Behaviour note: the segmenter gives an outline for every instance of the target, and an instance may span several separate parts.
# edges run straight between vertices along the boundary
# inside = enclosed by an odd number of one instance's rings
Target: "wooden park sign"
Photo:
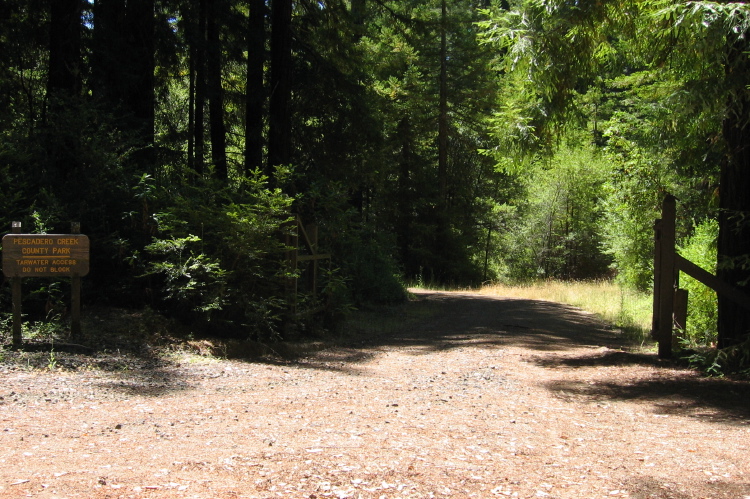
[[[5,276],[11,279],[13,300],[13,347],[19,349],[22,345],[21,309],[21,279],[28,277],[70,277],[72,289],[71,296],[71,336],[76,337],[80,332],[80,304],[81,278],[89,273],[89,240],[87,236],[80,234],[80,224],[72,223],[71,234],[20,234],[21,222],[12,222],[12,234],[6,234],[2,239],[2,269]]]
[[[47,234],[43,235],[25,234],[7,234],[2,238],[3,254],[3,272],[6,277],[44,277],[83,276],[87,275],[89,270],[89,240],[87,236],[79,234]]]

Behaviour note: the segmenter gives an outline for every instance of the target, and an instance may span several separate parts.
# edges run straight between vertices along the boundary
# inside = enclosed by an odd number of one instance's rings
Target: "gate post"
[[[672,352],[673,318],[675,294],[675,276],[677,271],[675,264],[675,234],[676,200],[674,196],[667,195],[663,201],[662,210],[662,217],[655,226],[654,279],[654,302],[652,322],[652,335],[658,342],[658,354],[660,358],[671,358]]]
[[[298,267],[298,249],[299,243],[298,239],[299,227],[299,216],[295,215],[293,221],[290,221],[287,226],[289,231],[285,234],[284,239],[286,250],[285,259],[286,263],[285,290],[285,296],[287,308],[286,315],[283,320],[283,332],[285,336],[289,333],[295,320],[295,316],[297,311],[297,279],[295,275]]]

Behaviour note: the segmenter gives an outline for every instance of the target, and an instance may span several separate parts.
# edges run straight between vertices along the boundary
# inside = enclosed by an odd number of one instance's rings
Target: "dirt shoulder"
[[[221,498],[335,498],[528,497],[573,498],[625,497],[640,498],[750,498],[750,383],[705,378],[650,356],[622,349],[622,339],[590,315],[565,305],[458,293],[421,293],[399,316],[383,319],[383,332],[346,347],[329,348],[292,362],[220,360],[191,356],[151,357],[117,363],[110,359],[97,369],[31,369],[0,364],[0,497]]]

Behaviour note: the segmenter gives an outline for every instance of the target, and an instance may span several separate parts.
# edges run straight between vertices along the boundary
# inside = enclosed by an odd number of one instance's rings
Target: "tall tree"
[[[144,149],[149,150],[154,141],[155,95],[155,0],[127,0],[125,21],[128,50],[127,62],[123,67],[125,71],[126,84],[124,96],[124,103],[132,114],[134,129],[138,134]],[[145,156],[148,162],[152,162],[154,158],[149,151]]]
[[[94,38],[93,55],[94,91],[96,96],[120,117],[126,131],[132,136],[135,153],[134,161],[143,169],[152,168],[154,161],[153,150],[155,118],[155,23],[154,0],[98,0],[94,5]]]
[[[358,32],[355,36],[359,37],[363,26],[365,21],[367,5],[366,0],[352,0],[350,9],[351,15],[355,28]]]
[[[205,173],[205,104],[207,99],[206,70],[206,55],[207,51],[206,36],[208,14],[207,9],[207,0],[199,0],[198,4],[197,21],[194,34],[191,38],[191,57],[193,61],[194,92],[193,96],[194,106],[194,116],[193,127],[191,131],[195,146],[194,159],[194,168],[198,178]]]
[[[83,3],[79,0],[51,1],[49,44],[49,63],[47,87],[47,99],[49,103],[48,124],[52,126],[50,140],[47,141],[48,151],[56,174],[65,180],[75,170],[77,161],[76,144],[78,140],[77,133],[70,129],[71,121],[64,118],[67,107],[69,112],[78,105],[82,87],[82,56],[81,47],[82,13]]]
[[[413,277],[457,282],[481,279],[479,260],[470,255],[486,246],[486,231],[479,235],[477,220],[487,205],[478,202],[478,194],[483,191],[484,182],[492,181],[494,174],[485,175],[491,160],[475,154],[484,142],[482,117],[494,104],[496,86],[489,71],[489,63],[495,55],[480,47],[476,40],[478,15],[473,2],[430,0],[422,2],[388,2],[375,20],[379,44],[373,57],[376,77],[381,80],[374,85],[386,99],[384,107],[391,114],[389,130],[393,135],[394,163],[403,166],[398,171],[399,212],[393,215],[394,225],[400,228],[400,247],[407,273]],[[409,162],[403,162],[404,124],[409,133]],[[412,189],[412,195],[405,198],[403,189]],[[411,199],[410,207],[403,207],[404,199]]]
[[[254,169],[262,166],[263,152],[263,123],[265,96],[264,83],[265,43],[266,45],[265,27],[266,9],[265,0],[250,0],[248,4],[249,8],[247,34],[247,76],[245,92],[246,107],[245,112],[245,159],[244,168],[246,174]]]
[[[292,0],[273,0],[271,13],[270,102],[267,171],[269,175],[273,173],[273,167],[288,164],[291,157],[291,113],[290,108],[292,69]]]
[[[723,123],[723,135],[726,142],[727,152],[721,168],[718,255],[718,276],[733,286],[742,286],[750,293],[750,217],[750,91],[747,86],[750,75],[749,42],[750,28],[746,27],[739,33],[727,33],[724,67],[725,75],[728,85],[727,111]],[[750,332],[750,311],[719,295],[718,323],[720,348],[737,343]],[[750,7],[743,5],[746,10],[742,14],[743,25],[750,19]]]
[[[436,216],[438,246],[446,236],[447,210],[448,210],[447,201],[448,153],[449,126],[448,105],[448,48],[447,39],[448,23],[447,4],[446,0],[441,0],[440,29],[440,49],[439,56],[440,60],[439,79],[438,129],[438,167],[437,171],[438,193],[438,212]]]
[[[51,2],[49,56],[48,94],[52,97],[77,97],[81,90],[82,74],[81,32],[82,28],[82,9],[83,5],[81,0],[59,0]]]
[[[215,176],[220,179],[226,180],[228,176],[228,168],[226,152],[226,131],[224,119],[224,92],[222,84],[222,51],[219,28],[223,11],[223,0],[206,0],[207,6],[206,41],[207,50],[206,79],[209,102],[209,126],[211,141],[211,154]]]

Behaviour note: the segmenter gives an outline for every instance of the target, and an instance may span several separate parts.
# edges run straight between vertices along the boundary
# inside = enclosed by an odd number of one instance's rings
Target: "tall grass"
[[[487,295],[551,301],[571,305],[595,314],[604,321],[622,330],[625,336],[643,345],[652,342],[650,336],[652,309],[652,295],[626,288],[612,281],[605,280],[589,281],[567,281],[545,280],[517,285],[496,284],[482,287],[479,292]]]

